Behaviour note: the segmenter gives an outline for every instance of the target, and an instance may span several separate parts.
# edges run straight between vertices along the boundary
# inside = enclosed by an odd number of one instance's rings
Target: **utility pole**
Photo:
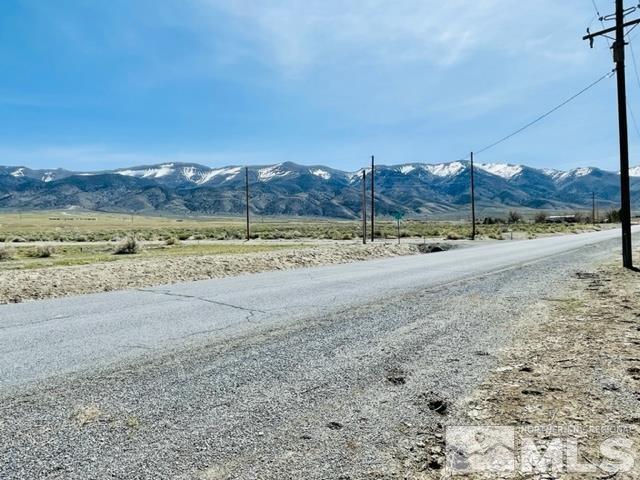
[[[592,192],[592,224],[594,225],[596,224],[595,201],[595,192]]]
[[[626,98],[625,63],[625,46],[624,13],[623,0],[616,0],[616,40],[614,44],[614,58],[616,63],[618,94],[619,128],[620,146],[620,169],[621,191],[621,212],[623,252],[623,266],[629,269],[633,267],[632,254],[630,197],[629,168],[628,133]]]
[[[366,219],[367,215],[366,200],[366,169],[363,168],[362,173],[362,234],[363,244],[367,244],[367,230]]]
[[[375,232],[374,228],[375,218],[375,199],[374,195],[375,187],[374,183],[375,177],[375,158],[372,154],[371,159],[371,242],[373,243],[375,239]]]
[[[245,193],[246,215],[246,240],[249,241],[250,239],[250,223],[249,200],[249,171],[248,167],[245,167]]]
[[[599,36],[605,36],[609,33],[615,32],[615,39],[612,46],[614,62],[616,66],[617,84],[619,130],[620,164],[621,202],[622,245],[623,267],[633,269],[631,231],[631,212],[630,201],[628,133],[626,97],[625,62],[625,28],[640,23],[640,19],[633,20],[625,23],[624,17],[635,11],[636,6],[625,10],[623,0],[616,0],[616,10],[615,15],[609,15],[601,18],[601,20],[615,20],[616,26],[592,34],[587,28],[587,34],[582,40],[589,40],[592,48],[594,39]]]
[[[470,159],[470,171],[471,193],[471,199],[472,221],[472,231],[471,240],[475,240],[476,234],[476,226],[475,203],[475,196],[474,173],[474,154],[475,153],[471,152]]]

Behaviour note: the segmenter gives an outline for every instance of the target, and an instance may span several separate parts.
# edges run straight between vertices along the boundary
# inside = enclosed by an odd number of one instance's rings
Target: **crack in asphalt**
[[[138,344],[123,344],[122,343],[121,348],[130,349],[142,349],[151,351],[155,349],[154,348],[149,346]]]
[[[261,313],[264,314],[268,312],[258,309],[254,309],[219,301],[209,299],[197,296],[191,295],[174,293],[169,291],[163,290],[137,289],[137,291],[157,294],[180,298],[191,299],[213,304],[227,307],[243,311],[249,312],[248,319],[257,313]]]
[[[253,318],[257,313],[266,314],[269,312],[258,309],[254,309],[219,301],[209,299],[193,295],[181,294],[176,293],[165,290],[157,290],[138,288],[137,291],[162,295],[179,298],[196,300],[216,305],[247,312],[244,319],[247,323],[254,324],[258,323]],[[201,335],[205,335],[222,331],[229,329],[233,325],[225,325],[227,326],[193,332],[173,338],[174,340],[190,338]]]
[[[228,326],[209,329],[193,332],[183,335],[177,337],[173,337],[174,340],[184,339],[194,337],[196,336],[209,334],[226,330],[231,326],[229,324]]]
[[[16,324],[12,324],[0,326],[0,330],[5,330],[13,328],[20,328],[40,325],[46,323],[54,321],[63,320],[71,318],[75,318],[77,316],[72,314],[73,315],[58,315],[54,317],[42,319],[43,320],[22,323]]]

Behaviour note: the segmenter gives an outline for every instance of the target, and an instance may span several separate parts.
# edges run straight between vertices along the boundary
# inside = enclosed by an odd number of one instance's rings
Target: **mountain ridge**
[[[234,215],[243,212],[245,175],[243,166],[209,167],[195,163],[167,162],[101,171],[74,171],[62,169],[32,169],[22,166],[0,166],[0,209],[35,209],[80,207],[94,210]],[[615,208],[619,198],[619,174],[594,167],[580,167],[569,170],[543,169],[507,163],[475,163],[477,201],[480,208],[491,209],[523,208],[557,210],[590,209],[592,192],[596,193],[601,208]],[[345,171],[321,165],[302,165],[290,162],[248,167],[251,187],[251,209],[255,214],[275,215],[326,216],[345,218],[360,217],[362,189],[361,171]],[[378,214],[385,215],[400,211],[408,215],[417,216],[459,211],[469,203],[470,164],[467,160],[439,164],[411,163],[376,166],[376,192]],[[640,166],[630,169],[634,206],[640,202]]]

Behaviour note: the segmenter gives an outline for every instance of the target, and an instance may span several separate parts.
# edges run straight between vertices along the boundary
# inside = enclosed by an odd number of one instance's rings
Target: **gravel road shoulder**
[[[637,455],[640,435],[640,273],[621,269],[617,264],[586,271],[578,271],[569,285],[569,294],[555,294],[544,299],[548,307],[548,314],[541,317],[502,354],[500,361],[482,384],[454,407],[455,414],[436,430],[429,433],[415,458],[419,478],[442,478],[443,472],[429,471],[428,464],[445,466],[445,425],[492,426],[515,427],[515,466],[521,473],[475,473],[456,478],[483,479],[510,478],[575,479],[640,479],[640,459]],[[560,471],[550,473],[545,466],[539,473],[527,473],[528,467],[522,461],[523,444],[532,441],[544,451],[551,452],[553,440],[566,457],[559,463]],[[604,457],[599,447],[607,440],[630,442],[629,451],[635,451],[635,463],[630,470]],[[577,461],[577,467],[568,467],[570,451],[568,445],[578,446],[571,458]]]

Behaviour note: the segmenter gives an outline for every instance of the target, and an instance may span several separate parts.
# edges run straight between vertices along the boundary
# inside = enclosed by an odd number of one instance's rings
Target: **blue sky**
[[[374,153],[381,164],[454,161],[510,132],[589,84],[612,68],[611,55],[603,38],[592,51],[581,39],[586,27],[600,28],[590,0],[446,0],[59,0],[3,0],[0,4],[0,164],[91,170],[169,161],[195,161],[206,165],[257,164],[291,161],[355,170]],[[543,122],[480,157],[478,161],[516,163],[565,169],[586,164],[614,170],[617,164],[616,82],[612,77]],[[640,121],[640,88],[629,51],[629,104]],[[630,118],[631,164],[638,164],[639,137]],[[613,0],[596,0],[603,14],[613,10]],[[640,61],[640,39],[636,50]]]

